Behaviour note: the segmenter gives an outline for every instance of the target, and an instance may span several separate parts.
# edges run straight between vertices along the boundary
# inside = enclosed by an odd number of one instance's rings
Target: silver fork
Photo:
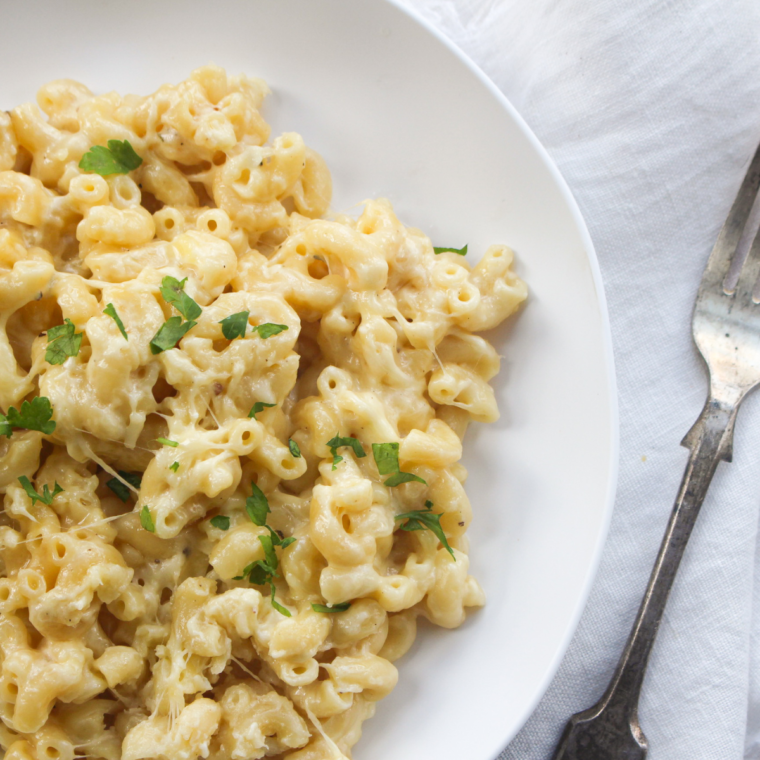
[[[760,185],[760,146],[756,152],[707,263],[696,300],[692,324],[694,340],[709,370],[710,384],[708,398],[699,417],[682,442],[691,452],[666,532],[633,628],[609,686],[597,704],[569,719],[553,760],[641,760],[646,757],[648,742],[638,723],[638,701],[646,667],[675,575],[711,480],[720,460],[731,461],[734,424],[738,408],[747,393],[760,383],[760,311],[757,284],[760,273],[760,232],[754,239],[735,286],[728,282],[727,277]]]

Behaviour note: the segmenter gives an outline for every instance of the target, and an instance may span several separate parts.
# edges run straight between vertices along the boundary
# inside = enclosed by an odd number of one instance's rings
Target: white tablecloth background
[[[706,392],[706,374],[690,338],[691,309],[704,264],[760,136],[760,2],[756,0],[403,0],[461,48],[490,76],[526,119],[558,165],[580,205],[597,249],[608,298],[618,379],[621,423],[620,477],[615,512],[600,569],[581,623],[558,673],[537,710],[499,760],[548,760],[567,717],[597,700],[610,677],[631,625],[664,529],[688,453],[678,443],[700,411]],[[734,463],[720,466],[681,567],[652,656],[640,706],[640,721],[650,743],[649,760],[760,760],[760,557],[757,540],[760,505],[760,393],[746,402],[737,423]]]

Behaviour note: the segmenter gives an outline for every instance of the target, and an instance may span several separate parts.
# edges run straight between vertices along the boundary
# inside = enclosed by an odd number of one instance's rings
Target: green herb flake
[[[175,441],[161,437],[160,437],[155,440],[160,444],[169,446],[175,448],[179,446],[179,442]]]
[[[300,449],[297,443],[292,439],[288,439],[288,447],[291,454],[294,458],[301,458],[302,456]]]
[[[283,615],[287,617],[291,617],[290,611],[286,608],[278,603],[275,598],[276,589],[274,583],[270,582],[271,596],[271,601],[272,607]]]
[[[274,323],[264,323],[253,328],[253,331],[258,333],[262,339],[266,339],[282,332],[288,330],[288,326]]]
[[[399,463],[398,459],[399,443],[395,442],[387,443],[372,443],[373,454],[379,473],[383,475],[399,472]]]
[[[411,473],[403,472],[399,471],[384,481],[384,485],[388,487],[394,487],[409,482],[418,482],[426,484],[426,481],[420,477]]]
[[[119,498],[126,503],[130,497],[131,491],[123,481],[125,481],[135,488],[139,490],[141,483],[142,475],[119,470],[118,473],[121,479],[114,477],[110,479],[106,482],[106,486]]]
[[[52,407],[48,398],[43,396],[37,396],[30,401],[23,401],[20,408],[9,407],[7,415],[0,414],[0,435],[11,436],[14,428],[40,431],[47,435],[52,434],[56,427],[56,422],[52,420]]]
[[[31,498],[33,507],[38,500],[48,506],[52,504],[53,498],[64,491],[56,481],[52,493],[47,484],[43,485],[43,490],[42,495],[38,494],[34,489],[29,479],[25,476],[20,476],[18,479],[28,496]]]
[[[185,292],[184,288],[188,278],[184,278],[182,282],[171,276],[165,276],[162,280],[160,291],[165,301],[173,306],[188,321],[196,320],[201,315],[202,311],[201,307]]]
[[[210,519],[210,524],[214,527],[221,530],[226,531],[230,528],[230,517],[222,515],[217,515]]]
[[[271,570],[273,575],[276,575],[276,571],[278,567],[278,558],[275,549],[275,543],[271,535],[261,535],[257,537],[263,548],[265,556],[265,562]]]
[[[281,540],[280,545],[283,550],[287,548],[289,546],[297,541],[296,537],[289,537]]]
[[[116,174],[126,174],[142,165],[142,159],[134,150],[129,141],[109,140],[107,143],[108,147],[100,146],[93,146],[82,158],[79,163],[79,167],[87,172],[92,172],[104,176]]]
[[[152,516],[148,506],[144,505],[140,513],[140,521],[141,525],[145,530],[155,534],[155,524]]]
[[[47,332],[47,337],[48,343],[45,356],[46,361],[52,365],[59,365],[64,363],[66,359],[77,355],[80,350],[83,334],[75,332],[75,325],[70,319],[66,318],[64,324],[51,328]]]
[[[264,402],[256,401],[252,407],[248,415],[249,418],[255,419],[257,414],[261,412],[265,408],[269,408],[274,407],[277,405]]]
[[[347,446],[351,448],[358,459],[367,456],[360,442],[355,437],[343,437],[336,435],[326,443],[333,457],[333,462],[332,469],[335,470],[339,462],[343,461],[343,457],[337,454],[337,449],[343,447]]]
[[[251,481],[252,495],[246,499],[245,506],[246,512],[253,523],[259,526],[265,526],[267,517],[270,512],[268,501],[266,497],[256,483]]]
[[[441,515],[432,512],[428,509],[424,510],[415,510],[395,516],[396,521],[404,520],[408,521],[400,529],[407,531],[414,531],[428,529],[432,531],[437,537],[446,550],[451,554],[452,558],[456,561],[454,553],[448,542],[444,532],[440,524]]]
[[[183,322],[181,317],[177,316],[173,316],[164,323],[150,342],[150,349],[152,354],[156,355],[164,351],[174,348],[181,338],[198,323],[194,321]]]
[[[233,340],[236,338],[244,338],[246,330],[248,325],[249,311],[243,311],[231,315],[225,318],[218,323],[221,324],[224,337],[229,340]]]
[[[312,603],[311,606],[315,612],[324,613],[337,613],[344,612],[351,607],[351,602],[345,602],[332,605],[325,605]]]
[[[170,465],[169,469],[176,473],[178,471],[180,464],[178,461],[174,461],[172,465]]]
[[[448,247],[433,247],[434,254],[440,254],[446,252],[452,252],[459,255],[463,256],[467,254],[468,246],[467,244],[460,249]]]
[[[124,339],[128,341],[128,335],[126,331],[123,323],[117,312],[113,303],[108,303],[106,307],[103,312],[104,314],[109,316],[113,319],[122,335]]]
[[[276,590],[273,579],[278,576],[277,570],[279,563],[275,547],[279,545],[284,549],[297,540],[293,537],[283,539],[269,526],[265,526],[266,516],[269,512],[269,507],[265,496],[256,485],[252,482],[253,495],[246,500],[246,510],[255,524],[268,527],[269,535],[257,536],[264,552],[265,560],[256,560],[245,567],[241,575],[234,578],[234,580],[242,580],[247,578],[249,582],[255,585],[265,585],[269,583],[272,607],[288,618],[292,614],[275,600]]]

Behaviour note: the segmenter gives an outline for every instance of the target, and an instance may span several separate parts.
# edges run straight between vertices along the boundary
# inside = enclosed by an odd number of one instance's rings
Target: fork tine
[[[703,277],[702,286],[721,285],[728,272],[749,216],[760,186],[760,145],[755,153],[736,197],[710,255]]]
[[[754,239],[741,270],[735,291],[737,300],[738,298],[743,302],[748,302],[756,288],[757,281],[760,274],[760,229]]]

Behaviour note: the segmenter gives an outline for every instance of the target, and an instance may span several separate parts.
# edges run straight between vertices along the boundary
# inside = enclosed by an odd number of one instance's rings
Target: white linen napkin
[[[706,374],[691,339],[689,318],[706,259],[760,137],[760,2],[751,0],[403,0],[460,47],[486,72],[520,111],[558,165],[581,206],[599,257],[609,304],[619,387],[621,427],[620,481],[611,530],[587,609],[560,669],[541,704],[499,760],[548,760],[569,715],[596,702],[611,676],[641,598],[688,456],[678,443],[700,412],[707,389]],[[760,572],[756,547],[760,493],[760,396],[746,400],[737,424],[733,463],[720,465],[683,561],[651,659],[640,706],[640,721],[650,743],[649,760],[760,760]]]

